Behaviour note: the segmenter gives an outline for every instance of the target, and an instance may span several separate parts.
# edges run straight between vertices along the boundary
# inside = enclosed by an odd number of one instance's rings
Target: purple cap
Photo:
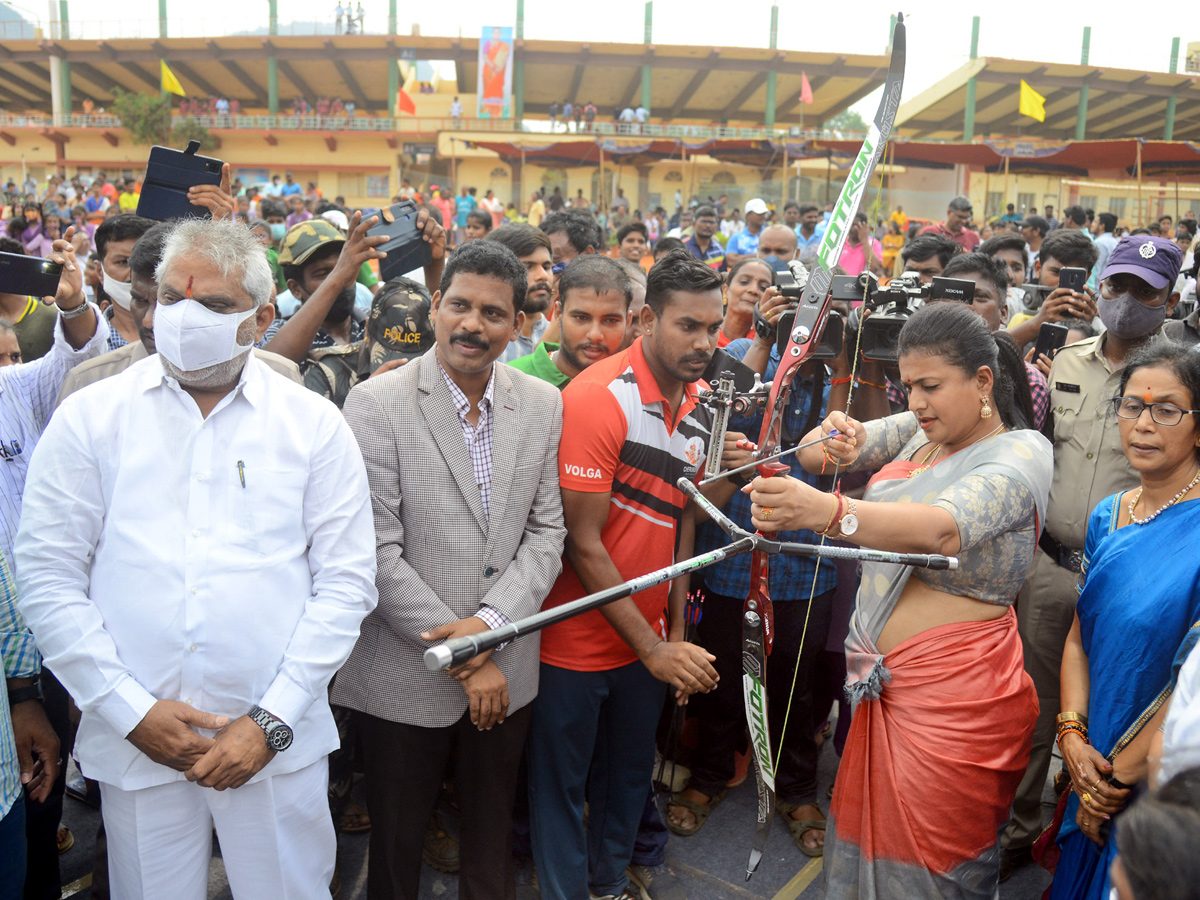
[[[1154,288],[1159,290],[1175,282],[1181,269],[1182,261],[1182,250],[1172,241],[1162,237],[1142,234],[1124,236],[1115,246],[1101,275],[1101,280],[1115,274],[1126,273],[1132,274],[1144,280]]]

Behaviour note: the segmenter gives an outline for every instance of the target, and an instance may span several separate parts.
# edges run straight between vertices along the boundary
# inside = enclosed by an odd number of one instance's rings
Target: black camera
[[[973,300],[975,285],[973,281],[935,276],[931,284],[921,285],[919,273],[906,272],[882,288],[873,274],[867,273],[857,276],[835,276],[832,285],[833,299],[864,303],[870,314],[862,325],[861,339],[854,336],[865,359],[891,364],[898,363],[898,337],[905,323],[924,302],[947,300],[969,303]],[[855,333],[861,320],[856,313],[851,320],[850,330]]]
[[[807,285],[808,273],[805,267],[797,261],[792,261],[786,270],[776,273],[776,284],[782,296],[789,300],[793,307],[781,315],[776,328],[776,342],[779,355],[782,358],[788,343],[795,317],[795,307],[800,301]],[[842,352],[844,332],[844,324],[841,316],[834,312],[830,312],[817,348],[814,352],[812,358],[820,360],[836,359]]]

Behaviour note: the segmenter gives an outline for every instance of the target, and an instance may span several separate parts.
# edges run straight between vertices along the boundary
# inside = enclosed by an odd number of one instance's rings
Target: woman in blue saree
[[[1126,457],[1139,474],[1141,486],[1102,501],[1090,516],[1076,618],[1065,645],[1061,673],[1062,713],[1059,717],[1058,739],[1072,788],[1057,841],[1060,853],[1050,900],[1107,900],[1111,886],[1109,871],[1116,851],[1111,829],[1147,777],[1147,751],[1164,718],[1172,687],[1172,665],[1190,629],[1200,618],[1200,558],[1192,539],[1200,527],[1200,479],[1200,408],[1200,355],[1188,348],[1163,342],[1138,354],[1125,368],[1114,404]]]

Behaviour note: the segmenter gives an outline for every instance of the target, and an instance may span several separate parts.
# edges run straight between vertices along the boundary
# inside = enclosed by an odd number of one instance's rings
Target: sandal
[[[73,847],[75,842],[75,838],[69,828],[65,826],[60,826],[57,830],[56,836],[57,852],[62,855]]]
[[[803,840],[803,836],[810,831],[825,831],[827,819],[811,820],[804,819],[796,820],[791,817],[791,813],[805,805],[817,806],[814,804],[791,804],[777,798],[776,803],[776,809],[782,816],[790,831],[797,848],[805,855],[811,858],[819,858],[823,856],[824,846],[812,847],[808,846]]]
[[[351,834],[363,833],[371,830],[371,821],[368,811],[360,804],[351,799],[346,805],[339,819],[339,829],[342,833]]]
[[[708,803],[701,803],[685,797],[683,792],[673,793],[669,806],[675,806],[682,807],[692,813],[696,819],[695,823],[690,826],[678,825],[668,813],[666,824],[669,830],[676,835],[687,837],[697,833],[717,806],[725,799],[728,791],[722,790],[710,797]]]

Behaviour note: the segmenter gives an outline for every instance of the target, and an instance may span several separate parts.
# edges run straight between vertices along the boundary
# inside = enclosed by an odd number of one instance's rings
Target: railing
[[[861,140],[864,135],[858,132],[812,129],[770,129],[751,127],[675,124],[594,122],[590,131],[585,124],[580,130],[564,131],[561,122],[552,133],[549,120],[525,119],[403,117],[246,115],[227,115],[173,116],[173,125],[189,119],[211,130],[243,130],[343,132],[379,132],[409,134],[433,134],[441,132],[516,134],[569,135],[691,140],[728,139]],[[113,115],[60,114],[56,116],[0,114],[0,127],[27,128],[93,128],[110,129],[122,127],[120,119]]]
[[[161,37],[159,18],[129,19],[115,18],[99,20],[69,20],[65,30],[59,22],[5,20],[0,23],[0,40],[61,39],[65,36],[70,39],[156,39]],[[250,34],[266,36],[270,32],[265,8],[261,15],[252,12],[241,20],[238,30],[215,27],[212,18],[193,18],[172,16],[166,21],[168,37],[215,37]],[[346,31],[344,20],[340,30],[334,21],[331,5],[328,21],[310,21],[278,22],[276,29],[277,35],[304,36],[368,33],[380,34],[386,31],[386,16],[366,16],[362,33],[356,21],[352,31]]]

